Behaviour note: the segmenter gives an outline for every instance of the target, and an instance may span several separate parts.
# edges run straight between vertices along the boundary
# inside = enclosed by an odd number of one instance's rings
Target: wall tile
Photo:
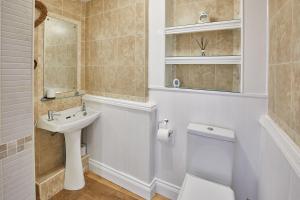
[[[140,2],[135,5],[135,12],[136,30],[136,34],[146,34],[147,25],[147,9],[146,11],[147,0]]]
[[[299,79],[299,71],[300,41],[298,36],[300,33],[300,18],[297,13],[300,11],[300,3],[296,0],[290,0],[286,1],[282,0],[269,0],[270,26],[270,59],[269,82],[269,113],[271,116],[292,139],[300,146],[300,142],[299,138],[300,132],[299,123],[300,117],[299,112],[300,114]]]
[[[104,10],[104,0],[92,0],[94,1],[89,1],[86,6],[87,8],[86,12],[86,16],[91,16],[96,15],[103,12]]]
[[[112,66],[107,65],[105,66],[104,67],[104,78],[103,76],[104,82],[104,88],[103,88],[106,93],[117,93],[117,79],[116,74],[118,74],[119,73],[117,65],[110,65]]]
[[[146,54],[146,50],[145,52],[146,46],[145,39],[142,35],[142,37],[137,36],[139,37],[135,37],[135,65],[145,65],[146,63],[146,58],[147,60]]]
[[[216,12],[217,12],[216,16],[215,21],[219,21],[230,20],[234,18],[234,0],[226,0],[222,1],[216,1]]]
[[[288,64],[284,64],[276,66],[277,73],[276,71],[276,82],[275,87],[276,85],[275,100],[275,111],[276,115],[280,118],[280,120],[283,124],[282,123],[283,127],[285,125],[291,127],[292,117],[292,109],[291,105],[292,101],[292,65]],[[286,129],[286,126],[282,128]]]
[[[109,12],[105,12],[103,18],[102,26],[104,38],[110,38],[114,37],[118,35],[118,29],[119,21],[120,21],[118,12],[115,12],[111,11]],[[99,31],[95,30],[96,32],[94,33],[98,34],[98,32]]]
[[[271,20],[273,20],[272,18],[277,14],[282,11],[279,10],[287,3],[288,3],[289,0],[288,1],[284,0],[270,0],[269,3],[269,15]]]
[[[64,0],[42,0],[43,4],[44,2],[48,7],[50,5],[56,7],[60,9],[62,9],[63,1]]]
[[[300,32],[300,19],[299,15],[300,9],[300,1],[296,0],[293,0],[293,29],[292,34],[293,32],[292,41],[292,45],[293,43],[292,49],[293,47],[292,51],[293,61],[300,61],[300,36],[299,38]]]
[[[270,55],[270,64],[274,64],[290,62],[292,53],[291,55],[292,37],[291,39],[292,31],[292,5],[293,4],[289,3],[284,5],[279,14],[273,17],[271,22],[270,23],[270,42]],[[281,17],[284,16],[286,17]]]
[[[134,35],[136,32],[136,19],[135,15],[136,11],[135,5],[131,5],[133,6],[126,7],[119,10],[119,14],[118,33],[120,36],[125,35],[123,36],[130,35]]]
[[[269,81],[268,85],[269,89],[268,87],[269,95],[269,100],[268,104],[269,112],[274,113],[275,113],[275,95],[276,89],[275,91],[276,87],[275,88],[276,80],[276,65],[274,66],[275,65],[270,65],[269,68]]]
[[[104,52],[102,46],[102,41],[93,41],[88,44],[90,44],[89,55],[89,65],[92,66],[99,66],[103,65]]]
[[[144,101],[145,97],[141,97],[142,94],[147,95],[146,88],[147,86],[144,82],[147,72],[146,68],[147,64],[147,35],[145,31],[147,26],[146,20],[147,0],[104,0],[99,3],[99,11],[92,10],[92,6],[96,0],[92,0],[87,4],[86,35],[87,41],[85,45],[86,63],[85,61],[87,71],[85,77],[85,84],[87,89],[90,94],[107,96],[115,98],[123,98],[133,100]],[[94,20],[101,21],[98,25],[94,25]],[[101,48],[97,47],[96,43],[101,43]],[[142,77],[137,77],[138,73]],[[97,78],[97,81],[92,81]],[[101,68],[94,68],[97,66]],[[99,14],[101,19],[98,18]]]
[[[120,66],[124,67],[125,66],[134,66],[135,62],[135,37],[133,36],[129,36],[127,37],[123,37],[118,39],[118,58]]]
[[[83,4],[76,0],[63,0],[63,9],[64,13],[66,10],[66,12],[73,13],[75,15],[79,15],[77,16],[81,17],[82,5]]]
[[[103,64],[106,66],[110,66],[119,64],[118,63],[118,41],[119,43],[118,39],[107,39],[102,41],[102,47],[104,51],[103,52]]]
[[[295,138],[298,145],[300,145],[300,122],[299,124],[300,120],[300,63],[298,63],[294,65],[292,76],[293,76],[292,81],[292,100],[293,122],[293,129],[294,129],[296,133]]]
[[[133,5],[135,4],[137,0],[118,0],[118,6],[119,8],[123,8],[128,6]]]
[[[135,78],[135,82],[136,94],[138,96],[143,97],[147,96],[147,82],[148,80],[146,74],[144,65],[140,65],[142,66],[136,66],[134,71],[135,75],[134,80]]]
[[[118,0],[104,0],[104,11],[109,11],[115,9],[119,8],[118,7]]]
[[[134,96],[136,91],[135,78],[135,66],[121,65],[118,68],[118,73],[116,74],[117,92],[119,94],[123,95]]]
[[[233,65],[216,65],[216,76],[215,78],[216,90],[225,91],[232,91],[233,83]]]

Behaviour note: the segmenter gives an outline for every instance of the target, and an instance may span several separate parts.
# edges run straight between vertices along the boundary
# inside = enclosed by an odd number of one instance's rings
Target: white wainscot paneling
[[[259,152],[260,126],[258,121],[261,115],[266,114],[267,100],[266,96],[254,96],[232,95],[227,95],[220,93],[195,93],[171,91],[166,91],[150,89],[150,101],[156,102],[158,106],[158,119],[168,118],[170,121],[170,127],[175,130],[174,144],[162,144],[156,141],[156,178],[180,187],[184,178],[186,163],[186,137],[187,127],[190,122],[209,124],[231,129],[236,132],[237,138],[236,150],[233,177],[233,188],[235,192],[237,200],[244,200],[248,198],[252,200],[257,200],[257,176],[259,157]],[[168,195],[168,192],[162,194]]]
[[[261,156],[261,161],[259,181],[259,200],[300,200],[300,150],[287,135],[267,116],[263,116],[260,121],[262,125]]]
[[[92,170],[98,174],[142,196],[147,199],[151,198],[152,186],[155,178],[154,165],[154,146],[156,123],[156,108],[154,104],[148,103],[141,103],[87,95],[83,98],[86,102],[88,106],[101,111],[101,117],[86,130],[88,152],[91,156],[91,160],[90,165]]]

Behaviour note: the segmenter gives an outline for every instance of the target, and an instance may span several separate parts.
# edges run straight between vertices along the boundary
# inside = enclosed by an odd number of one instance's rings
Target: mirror
[[[80,88],[80,84],[79,80],[80,74],[80,22],[76,22],[76,21],[51,17],[47,17],[45,22],[44,35],[44,95],[46,96],[48,91],[55,91],[56,94],[60,94],[74,92],[78,91]]]

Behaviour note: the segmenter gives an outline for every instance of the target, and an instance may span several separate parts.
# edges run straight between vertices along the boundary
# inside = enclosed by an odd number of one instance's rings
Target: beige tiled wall
[[[36,180],[36,184],[37,200],[46,200],[50,199],[55,195],[64,189],[64,182],[65,170],[64,166],[60,166],[50,171],[50,172],[43,176],[38,177]],[[82,157],[82,163],[84,172],[87,172],[89,168],[89,155],[86,155]]]
[[[199,13],[202,11],[207,11],[210,17],[210,21],[222,21],[235,19],[239,18],[239,4],[240,0],[183,0],[167,0],[167,6],[166,10],[167,14],[167,26],[174,26],[192,24],[196,24],[199,18]]]
[[[299,14],[300,10],[300,0],[269,0],[270,26],[269,65],[269,114],[289,135],[300,147],[300,39],[300,18]]]
[[[181,87],[184,88],[194,89],[207,90],[219,91],[234,92],[239,92],[240,76],[240,71],[239,73],[240,65],[180,65],[174,66],[176,65],[172,66],[173,75],[172,79],[177,78],[181,81]]]
[[[65,157],[65,151],[64,138],[62,134],[56,134],[54,135],[49,132],[39,129],[35,129],[35,150],[36,172],[37,177],[41,176],[56,168],[64,165]],[[43,95],[43,43],[44,39],[43,35],[44,29],[44,24],[42,24],[37,28],[35,28],[35,49],[34,56],[38,62],[38,66],[35,71],[35,77],[34,84],[35,94],[34,98],[35,104],[35,120],[37,120],[39,116],[46,114],[48,110],[58,111],[81,105],[81,97],[74,97],[45,102],[41,102],[40,100]],[[42,0],[46,5],[50,13],[63,16],[74,20],[81,21],[82,30],[84,27],[85,4],[78,0]],[[82,76],[82,81],[84,84],[84,67],[81,72]],[[84,65],[84,53],[82,53],[81,61]],[[82,49],[81,51],[84,52],[84,42]],[[84,31],[82,31],[82,39],[84,36]]]
[[[86,89],[88,94],[98,95],[141,101],[146,101],[147,97],[147,10],[148,4],[147,0],[91,0],[87,5],[85,38],[86,56],[86,77]]]
[[[206,32],[186,34],[182,34],[171,36],[173,38],[169,41],[173,47],[173,51],[171,53],[169,52],[166,54],[172,54],[169,56],[201,56],[201,50],[198,45],[196,39],[200,42],[202,38],[207,39],[208,43],[206,50],[206,56],[223,56],[240,55],[240,28],[235,30],[228,30],[220,31]]]

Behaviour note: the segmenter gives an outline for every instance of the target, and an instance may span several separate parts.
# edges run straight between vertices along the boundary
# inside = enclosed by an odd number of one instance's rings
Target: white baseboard
[[[170,183],[157,178],[155,178],[155,192],[164,196],[172,200],[176,200],[178,196],[180,189],[180,187]]]
[[[130,191],[146,199],[147,200],[151,200],[154,194],[158,193],[164,196],[173,200],[176,200],[179,193],[180,187],[174,185],[165,181],[156,178],[155,177],[151,183],[146,183],[140,180],[139,180],[132,176],[117,170],[109,166],[92,159],[89,159],[89,170],[104,178]]]

